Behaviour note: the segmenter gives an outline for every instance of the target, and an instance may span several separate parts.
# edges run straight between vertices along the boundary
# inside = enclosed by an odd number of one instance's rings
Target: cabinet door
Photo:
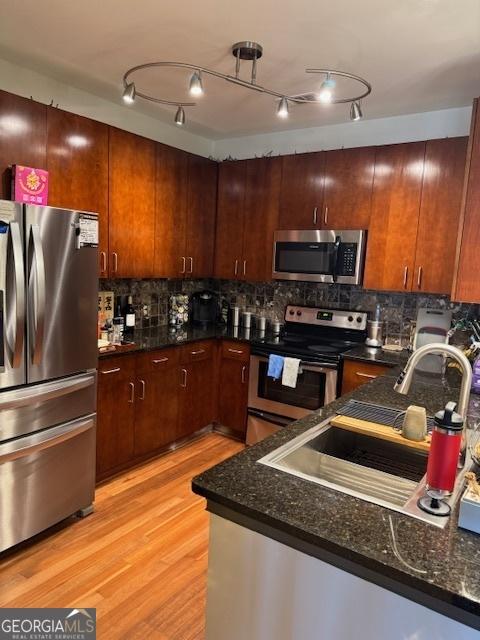
[[[180,366],[179,373],[180,392],[179,397],[179,419],[177,429],[177,439],[190,435],[208,425],[215,420],[214,391],[213,381],[215,373],[215,362],[213,357],[208,359],[188,363]]]
[[[247,161],[246,189],[245,194],[243,257],[241,272],[243,278],[250,281],[264,281],[271,280],[272,272],[273,236],[278,224],[278,215],[281,175],[281,157],[255,159]]]
[[[466,153],[468,137],[432,140],[426,142],[425,163],[417,241],[413,290],[446,294],[451,292],[460,212],[465,170]]]
[[[47,165],[49,172],[49,203],[58,207],[96,212],[99,214],[99,246],[100,276],[105,278],[108,274],[107,262],[108,250],[108,126],[104,124],[54,108],[49,107],[47,111]]]
[[[109,158],[109,227],[110,277],[151,277],[153,272],[154,237],[155,217],[155,186],[156,142],[112,127],[110,131]]]
[[[155,277],[182,277],[186,272],[186,251],[185,244],[188,166],[188,153],[162,144],[157,144],[156,186],[156,213],[155,236],[155,260],[154,273]]]
[[[325,180],[324,205],[322,225],[328,229],[368,229],[371,215],[371,203],[375,156],[375,149],[370,147],[326,151],[325,155]]]
[[[423,175],[425,148],[425,142],[418,142],[378,147],[376,155],[372,205],[372,212],[367,247],[366,269],[364,283],[364,288],[398,291],[412,290],[414,262]]]
[[[290,155],[282,157],[282,173],[279,220],[278,228],[286,230],[299,229],[313,229],[321,227],[323,206],[324,176],[324,169],[325,155],[322,151],[317,153],[310,153]]]
[[[383,375],[389,370],[388,366],[358,361],[345,360],[342,379],[342,395],[348,393],[378,377]]]
[[[158,364],[158,370],[153,372],[139,372],[137,376],[137,393],[135,423],[135,456],[141,456],[154,451],[174,441],[177,436],[179,388],[177,366],[169,366],[167,361]],[[168,357],[162,355],[162,359]]]
[[[135,356],[126,356],[119,358],[113,358],[99,362],[98,383],[97,428],[97,478],[107,477],[108,472],[124,465],[133,458],[134,450],[134,417],[135,413],[134,390]]]
[[[220,424],[234,431],[241,437],[245,438],[247,419],[248,391],[248,380],[249,368],[248,361],[243,361],[236,359],[223,356],[220,363],[220,368],[219,379],[223,382],[219,388],[219,401],[218,420]]]
[[[37,102],[2,91],[0,91],[0,172],[1,176],[0,191],[0,199],[9,199],[11,192],[11,172],[9,167],[14,164],[24,165],[42,169],[46,169],[46,106]]]
[[[213,161],[199,156],[189,155],[188,172],[187,218],[186,235],[187,276],[196,278],[211,277],[213,273],[215,238],[216,195],[217,189],[217,163]]]
[[[216,278],[235,279],[239,276],[243,252],[244,214],[247,161],[224,161],[219,165],[218,174],[218,191],[214,274]]]
[[[473,108],[472,121],[467,157],[465,187],[462,204],[462,209],[457,251],[454,285],[452,295],[454,300],[476,303],[480,302],[480,280],[479,276],[480,270],[480,184],[480,116],[479,99],[475,99]]]

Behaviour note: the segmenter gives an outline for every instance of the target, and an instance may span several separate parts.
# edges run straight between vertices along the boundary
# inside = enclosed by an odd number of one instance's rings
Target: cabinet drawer
[[[345,360],[344,365],[342,383],[342,394],[347,393],[364,384],[384,374],[390,367],[378,364],[351,360]]]
[[[207,340],[205,341],[200,341],[188,344],[181,347],[180,360],[182,364],[204,360],[211,358],[213,356],[215,341],[211,340]]]
[[[100,360],[98,365],[99,381],[105,378],[110,378],[117,377],[115,378],[133,377],[135,373],[135,362],[136,360],[135,355],[115,357]]]
[[[176,347],[158,350],[153,352],[144,353],[137,355],[137,373],[143,373],[154,372],[164,370],[178,364],[179,360],[179,348]]]
[[[248,344],[243,343],[236,341],[222,340],[222,358],[228,358],[238,360],[245,362],[249,362],[250,352],[250,348]]]

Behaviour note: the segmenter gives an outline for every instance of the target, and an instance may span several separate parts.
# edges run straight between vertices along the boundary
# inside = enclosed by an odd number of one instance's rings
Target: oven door
[[[365,231],[360,231],[314,230],[310,231],[279,231],[275,233],[272,277],[277,279],[346,284],[360,284],[362,276],[365,238]]]
[[[246,445],[252,445],[275,433],[280,429],[285,427],[292,423],[293,419],[249,408],[248,415],[246,437]]]
[[[295,388],[283,386],[280,380],[275,380],[267,376],[268,366],[268,358],[260,355],[252,355],[250,359],[250,369],[248,403],[249,409],[255,409],[269,413],[293,419],[301,418],[333,401],[336,397],[337,381],[338,372],[335,364],[307,362],[302,361],[301,368]]]

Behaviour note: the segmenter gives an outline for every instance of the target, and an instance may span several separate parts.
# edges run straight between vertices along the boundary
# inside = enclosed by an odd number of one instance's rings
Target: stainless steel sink
[[[448,518],[427,514],[417,506],[417,500],[425,491],[425,475],[428,454],[405,446],[392,443],[370,436],[359,434],[333,426],[328,419],[259,460],[258,462],[296,476],[411,516],[441,527],[445,526]],[[468,459],[466,466],[458,475],[455,489],[448,501],[453,507],[462,490],[464,473],[472,466]]]

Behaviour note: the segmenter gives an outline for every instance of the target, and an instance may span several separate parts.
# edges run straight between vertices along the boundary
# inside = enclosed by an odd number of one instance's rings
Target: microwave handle
[[[338,267],[339,249],[341,242],[341,238],[337,235],[335,239],[332,260],[332,277],[334,284],[337,280],[338,272]]]

